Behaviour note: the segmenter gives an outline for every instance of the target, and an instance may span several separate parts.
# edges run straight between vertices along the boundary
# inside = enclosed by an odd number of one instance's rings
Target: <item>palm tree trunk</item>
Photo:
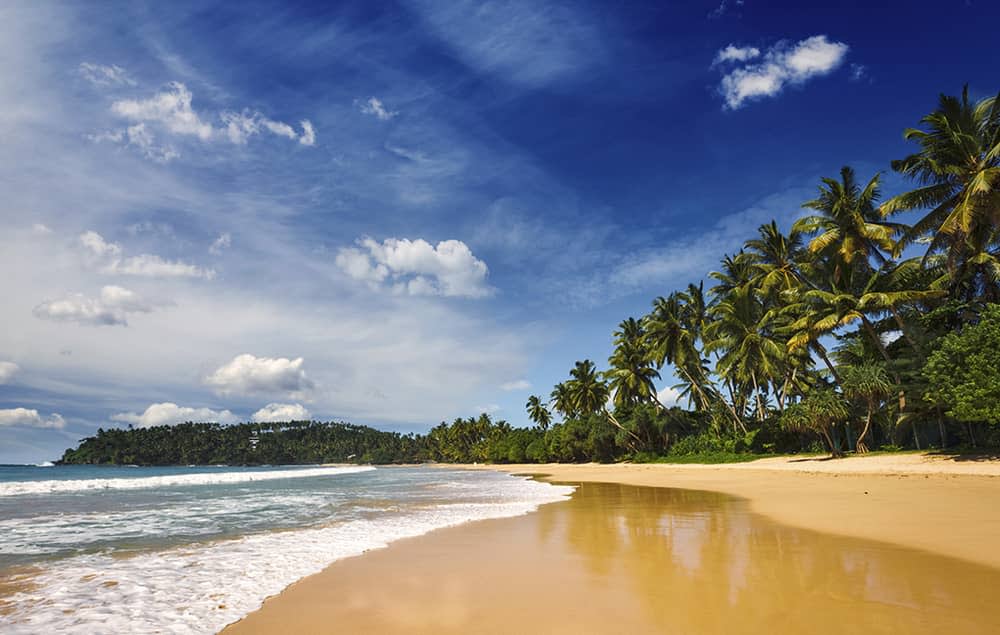
[[[817,341],[814,341],[814,348],[828,368],[835,381],[838,385],[842,383],[839,375],[827,355],[825,347]]]
[[[866,329],[887,365],[888,370],[892,373],[894,381],[899,388],[898,397],[898,405],[899,407],[898,416],[902,416],[906,408],[906,399],[905,392],[902,386],[902,381],[900,375],[892,366],[892,361],[879,335],[872,324],[862,313],[861,318]]]
[[[763,405],[759,387],[758,384],[755,371],[751,371],[751,377],[754,388],[754,393],[756,398],[757,406],[756,410],[757,412],[757,417],[758,421],[763,421]]]
[[[637,442],[641,444],[642,443],[642,439],[629,430],[623,427],[617,420],[612,413],[603,407],[602,411],[606,418],[616,427],[630,436]],[[637,449],[633,443],[633,450]]]
[[[873,404],[871,400],[868,400],[867,407],[867,411],[865,425],[861,434],[857,439],[856,450],[857,453],[868,453],[868,447],[865,441],[869,431],[873,412]]]

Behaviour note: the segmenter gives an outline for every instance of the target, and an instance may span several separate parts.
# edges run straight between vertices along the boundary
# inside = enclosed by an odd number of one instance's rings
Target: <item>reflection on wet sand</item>
[[[750,512],[745,502],[718,493],[583,482],[569,502],[547,505],[529,516],[467,525],[437,532],[333,565],[324,572],[293,587],[235,626],[235,633],[326,632],[334,625],[339,632],[498,633],[528,632],[565,633],[993,633],[1000,614],[992,595],[1000,583],[999,570],[895,546],[828,535],[782,526]]]
[[[994,632],[999,614],[991,597],[1000,577],[996,570],[889,545],[843,538],[780,526],[749,512],[743,502],[708,492],[589,483],[581,484],[571,504],[549,506],[540,511],[540,538],[550,544],[561,540],[559,526],[568,545],[577,550],[593,577],[594,591],[613,580],[625,580],[653,624],[664,633],[762,632],[772,628],[779,632],[930,632],[947,627],[953,633]]]

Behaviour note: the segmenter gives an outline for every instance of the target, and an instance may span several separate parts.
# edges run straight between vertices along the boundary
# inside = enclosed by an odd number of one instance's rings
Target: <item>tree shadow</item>
[[[953,461],[960,462],[987,462],[1000,460],[1000,449],[992,448],[990,449],[960,449],[956,450],[942,449],[935,450],[928,452],[928,456],[939,457]]]

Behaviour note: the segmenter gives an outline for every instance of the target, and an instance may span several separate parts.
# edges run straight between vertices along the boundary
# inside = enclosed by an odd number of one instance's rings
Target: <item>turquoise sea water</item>
[[[334,561],[383,546],[398,539],[473,520],[524,514],[545,503],[563,501],[571,489],[498,473],[432,468],[397,468],[290,466],[265,468],[187,467],[0,466],[0,632],[211,633],[258,607],[263,599]]]

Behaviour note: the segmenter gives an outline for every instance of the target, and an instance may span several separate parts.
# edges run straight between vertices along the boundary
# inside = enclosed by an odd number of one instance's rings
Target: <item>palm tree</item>
[[[547,430],[551,422],[551,415],[545,405],[537,395],[531,395],[526,404],[526,409],[529,417],[542,431]]]
[[[859,399],[864,401],[866,408],[866,415],[864,427],[856,442],[856,453],[868,453],[868,447],[865,441],[871,426],[872,417],[880,401],[888,397],[892,392],[892,386],[885,372],[884,365],[872,363],[866,363],[849,367],[845,370],[843,388],[845,396],[849,399]]]
[[[590,359],[576,362],[575,366],[570,372],[571,378],[566,384],[568,388],[570,399],[577,414],[584,415],[600,413],[615,427],[632,438],[634,442],[642,443],[641,439],[631,431],[624,427],[607,408],[607,404],[609,396],[609,388],[601,379],[594,363]]]
[[[554,409],[562,415],[564,419],[574,417],[576,412],[570,389],[566,382],[560,382],[554,386],[551,396],[551,404]]]
[[[904,226],[885,222],[875,206],[879,197],[880,175],[876,174],[863,188],[858,185],[853,168],[846,166],[841,169],[840,181],[830,178],[823,178],[818,197],[803,204],[803,207],[812,209],[820,213],[801,218],[793,225],[793,231],[816,236],[808,243],[808,250],[813,254],[831,256],[835,263],[834,278],[839,281],[846,269],[852,268],[858,262],[866,263],[872,258],[884,263],[886,259],[881,252],[890,253],[895,246],[894,236],[903,231]]]
[[[755,272],[752,281],[761,295],[768,296],[774,293],[788,292],[801,286],[807,272],[802,272],[809,267],[804,257],[802,234],[793,229],[787,237],[779,230],[776,222],[772,220],[769,224],[762,225],[758,228],[759,238],[746,241],[745,249],[751,260]]]
[[[641,323],[632,317],[619,324],[619,330],[614,333],[615,337],[616,349],[609,359],[610,369],[603,374],[609,382],[609,388],[614,395],[613,400],[616,408],[630,407],[640,403],[652,402],[662,406],[656,398],[655,379],[659,379],[660,374],[654,367],[650,356],[645,346],[645,338]]]
[[[892,168],[919,184],[917,188],[889,199],[881,206],[881,213],[886,216],[907,210],[921,209],[928,210],[902,237],[896,247],[897,254],[906,246],[924,237],[931,238],[924,258],[938,252],[946,253],[946,266],[952,277],[952,295],[970,299],[983,290],[994,299],[1000,295],[995,265],[997,229],[1000,222],[1000,95],[971,103],[966,84],[960,98],[941,95],[937,109],[920,120],[926,129],[906,129],[904,139],[920,144],[919,151],[903,159],[892,162]]]

